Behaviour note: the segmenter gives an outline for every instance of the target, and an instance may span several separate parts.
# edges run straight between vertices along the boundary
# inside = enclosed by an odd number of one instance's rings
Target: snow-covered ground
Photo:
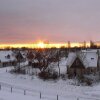
[[[37,76],[23,75],[13,74],[9,73],[9,69],[10,70],[14,67],[9,67],[5,68],[0,68],[0,82],[1,86],[0,95],[0,100],[17,100],[15,99],[22,100],[40,100],[40,92],[41,94],[41,100],[57,100],[57,94],[59,98],[58,100],[100,100],[100,84],[92,86],[93,87],[85,86],[76,86],[71,83],[76,83],[76,80],[68,80],[70,79],[64,80],[60,79],[55,81],[51,80],[47,81],[43,81],[43,80],[38,78]],[[61,74],[66,73],[66,66],[67,60],[66,58],[62,58],[59,64],[60,66]],[[56,62],[53,66],[54,66],[57,72],[58,69],[57,64]],[[11,87],[13,88],[12,91],[13,91],[11,94]],[[24,94],[24,89],[26,94],[25,96]],[[35,69],[34,71],[36,71]]]
[[[21,94],[15,93],[12,94],[8,92],[4,91],[0,91],[0,100],[41,100],[37,97],[31,96],[25,95],[25,96]],[[43,100],[48,100],[46,99],[40,99]]]
[[[44,81],[40,79],[35,76],[34,75],[32,80],[32,76],[26,75],[21,75],[11,74],[8,72],[6,72],[6,69],[9,70],[10,68],[1,68],[0,71],[0,81],[2,88],[0,92],[0,100],[17,100],[15,99],[22,100],[40,100],[40,91],[42,95],[42,100],[57,100],[57,93],[59,96],[59,100],[77,100],[78,97],[79,99],[80,100],[100,100],[100,85],[92,86],[93,87],[83,86],[77,86],[71,85],[72,81],[73,80],[65,80],[65,81],[60,79],[60,80],[53,82],[55,81]],[[14,89],[13,88],[13,93],[10,92],[10,89],[11,85]],[[23,90],[27,90],[25,96]],[[31,93],[28,92],[31,91]]]

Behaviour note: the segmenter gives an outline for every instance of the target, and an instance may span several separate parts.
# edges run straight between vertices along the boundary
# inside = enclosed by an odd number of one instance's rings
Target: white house
[[[0,51],[0,67],[4,67],[16,65],[16,60],[15,56],[11,50],[7,51]]]
[[[96,73],[98,69],[99,65],[98,67],[99,60],[100,61],[99,57],[99,53],[98,50],[83,50],[79,52],[74,53],[76,52],[73,52],[69,53],[68,57],[67,66],[67,70],[68,74],[72,75],[73,76],[87,74]]]

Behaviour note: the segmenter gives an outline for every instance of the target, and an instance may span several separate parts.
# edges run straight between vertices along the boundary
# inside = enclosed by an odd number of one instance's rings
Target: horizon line
[[[73,42],[59,43],[49,43],[39,42],[41,43],[37,42],[39,43],[33,43],[21,44],[17,43],[19,44],[15,43],[17,44],[9,44],[11,43],[7,44],[0,44],[0,48],[2,49],[9,48],[24,48],[22,47],[31,48],[50,48],[54,47],[58,48],[65,47],[69,47],[70,44],[70,47],[83,47],[85,44],[86,47],[90,47],[90,42]],[[100,46],[100,43],[94,42],[92,42],[98,46]]]

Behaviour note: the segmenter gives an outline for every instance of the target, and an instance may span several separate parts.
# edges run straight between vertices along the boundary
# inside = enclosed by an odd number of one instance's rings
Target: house
[[[73,52],[69,53],[68,57],[67,66],[67,72],[69,76],[74,76],[79,75],[80,76],[84,74],[95,74],[97,72],[98,68],[98,63],[100,60],[98,55],[98,51],[96,50],[83,50],[79,52],[74,53],[76,52]]]
[[[16,59],[12,51],[10,50],[8,51],[0,51],[0,67],[14,66],[16,65]]]
[[[39,68],[40,66],[40,64],[38,60],[37,59],[33,59],[32,62],[28,63],[34,68]]]
[[[17,60],[17,61],[21,63],[21,62],[25,62],[26,60],[25,56],[22,52],[18,51],[15,55],[15,56]]]

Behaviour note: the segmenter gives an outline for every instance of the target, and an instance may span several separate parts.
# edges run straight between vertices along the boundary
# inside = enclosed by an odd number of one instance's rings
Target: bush
[[[91,86],[92,84],[92,80],[90,79],[86,79],[85,81],[86,85]]]
[[[92,79],[91,79],[87,77],[81,76],[77,78],[80,84],[81,82],[83,84],[84,83],[86,85],[91,86],[92,84]]]
[[[13,73],[20,74],[26,74],[26,73],[25,69],[13,69],[9,72]]]
[[[62,80],[66,80],[67,78],[67,74],[62,74],[60,75]]]
[[[58,73],[57,72],[53,72],[43,71],[39,73],[39,77],[42,79],[46,80],[50,79],[54,79],[54,80],[58,78]]]

